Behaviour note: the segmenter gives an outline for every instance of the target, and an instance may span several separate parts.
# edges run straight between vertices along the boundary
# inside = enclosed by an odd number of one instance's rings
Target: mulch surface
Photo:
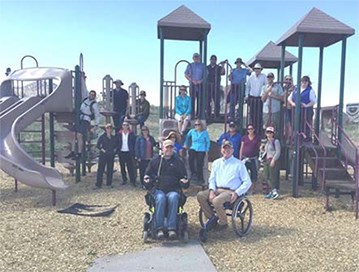
[[[96,258],[108,255],[122,254],[139,251],[158,245],[157,241],[143,245],[142,236],[143,213],[147,210],[144,200],[145,191],[140,188],[134,188],[129,185],[121,186],[118,171],[114,176],[114,189],[93,190],[96,173],[91,173],[78,184],[74,183],[74,177],[69,176],[65,169],[60,169],[64,174],[66,183],[70,185],[69,189],[57,193],[57,207],[51,207],[51,191],[19,185],[19,191],[15,194],[13,178],[0,171],[0,271],[86,271]],[[261,194],[250,196],[254,210],[254,218],[252,230],[247,237],[237,239],[231,227],[220,233],[210,233],[209,240],[203,246],[211,260],[219,271],[359,271],[359,220],[355,220],[352,202],[349,197],[342,196],[338,199],[331,198],[332,212],[324,212],[324,196],[317,192],[312,192],[307,184],[301,191],[301,198],[291,198],[291,185],[289,181],[282,181],[281,198],[277,200],[265,200]],[[63,209],[75,203],[81,203],[91,205],[99,205],[118,206],[115,212],[109,217],[86,217],[58,213],[56,209]],[[198,204],[195,196],[198,188],[191,188],[187,194],[189,195],[185,209],[189,215],[189,227],[190,239],[197,239],[200,228],[198,217]]]

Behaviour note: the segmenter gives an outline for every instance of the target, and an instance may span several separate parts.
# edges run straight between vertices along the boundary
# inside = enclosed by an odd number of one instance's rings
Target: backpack
[[[89,115],[82,112],[82,114],[89,116],[91,120],[94,120],[95,118],[95,114],[93,108],[93,104],[97,102],[96,101],[92,101],[90,104],[90,110],[91,114]],[[87,98],[86,98],[81,102],[83,103]]]

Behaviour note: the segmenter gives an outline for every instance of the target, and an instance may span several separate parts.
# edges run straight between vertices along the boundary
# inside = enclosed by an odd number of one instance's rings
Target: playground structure
[[[282,161],[282,169],[286,170],[286,178],[292,169],[293,177],[293,197],[299,196],[299,186],[304,184],[304,165],[307,164],[312,169],[312,189],[317,189],[319,180],[322,192],[326,194],[326,210],[329,210],[329,196],[334,188],[336,197],[342,194],[350,194],[355,205],[355,217],[359,218],[359,150],[344,131],[343,126],[343,105],[346,51],[346,42],[348,37],[354,35],[354,29],[342,23],[314,7],[310,12],[301,19],[279,39],[277,43],[270,42],[256,55],[247,64],[251,65],[260,62],[263,68],[277,68],[277,84],[283,84],[284,79],[285,67],[289,66],[289,74],[292,75],[292,65],[297,62],[297,82],[301,82],[302,72],[303,47],[319,47],[318,100],[315,111],[314,125],[306,121],[302,128],[299,121],[306,117],[300,112],[300,91],[296,100],[296,108],[292,112],[291,130],[293,135],[284,135],[284,110],[281,111],[281,123],[277,137],[279,136],[283,147]],[[199,41],[199,51],[202,63],[206,66],[207,56],[207,38],[211,25],[186,7],[181,6],[158,21],[158,36],[160,44],[160,132],[167,130],[166,124],[176,127],[176,122],[173,118],[174,101],[179,88],[177,81],[177,64],[184,62],[188,64],[187,60],[180,60],[175,65],[174,81],[164,80],[164,39],[178,40]],[[325,113],[321,111],[323,56],[324,48],[338,42],[342,40],[339,104],[331,111],[331,133],[329,134],[319,127]],[[232,68],[226,60],[225,67],[227,72],[223,98],[225,105],[220,117],[212,118],[212,112],[206,112],[206,96],[211,89],[207,87],[205,74],[200,95],[201,99],[201,106],[191,115],[198,117],[208,125],[212,123],[225,123],[224,130],[228,119],[227,101],[228,81],[228,73]],[[239,89],[240,96],[236,102],[236,112],[235,121],[240,131],[245,131],[245,125],[252,121],[247,106],[244,102],[243,96],[245,85],[233,86]],[[285,50],[286,46],[298,46],[298,59]],[[304,141],[306,131],[310,131],[311,135],[310,141]],[[253,112],[263,111],[255,105]],[[189,83],[190,95],[194,94]],[[324,27],[322,22],[326,22]]]

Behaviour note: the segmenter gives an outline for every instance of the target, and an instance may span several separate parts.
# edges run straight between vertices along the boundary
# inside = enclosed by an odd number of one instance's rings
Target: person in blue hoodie
[[[229,130],[221,135],[217,141],[218,145],[222,147],[222,143],[227,140],[231,142],[232,142],[234,151],[233,156],[238,159],[239,159],[239,154],[241,142],[241,139],[242,137],[240,133],[236,131],[236,126],[234,122],[232,120],[229,124]]]
[[[189,163],[191,174],[191,181],[200,184],[204,183],[203,174],[203,169],[205,154],[209,151],[210,147],[210,141],[208,132],[203,126],[202,122],[199,120],[195,120],[195,128],[191,129],[188,133],[185,140],[184,144],[184,148],[189,149]],[[189,147],[189,142],[191,139],[191,144]]]

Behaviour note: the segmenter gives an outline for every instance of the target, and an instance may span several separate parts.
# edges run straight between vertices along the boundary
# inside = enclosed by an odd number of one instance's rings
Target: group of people
[[[291,75],[286,76],[283,84],[276,82],[274,74],[270,72],[266,75],[262,72],[263,68],[259,62],[254,65],[253,69],[245,64],[240,57],[233,63],[237,66],[229,73],[230,88],[227,98],[226,103],[230,103],[229,107],[228,118],[233,121],[236,119],[236,108],[238,108],[240,103],[247,103],[249,110],[249,123],[253,124],[257,132],[262,135],[262,131],[268,126],[272,126],[277,130],[281,129],[280,123],[281,119],[280,113],[282,109],[286,112],[285,122],[286,132],[289,136],[291,132],[289,126],[293,108],[295,107],[296,95],[292,95],[300,88],[300,101],[301,107],[305,108],[302,118],[309,122],[313,115],[313,106],[316,102],[315,94],[311,86],[310,77],[304,76],[301,81],[301,84],[297,87],[293,84]],[[188,65],[185,71],[185,77],[189,82],[190,92],[190,96],[186,98],[185,86],[181,86],[180,91],[181,99],[176,98],[176,105],[182,102],[180,107],[175,108],[176,117],[183,125],[186,117],[190,115],[197,116],[202,110],[202,105],[206,105],[205,111],[207,119],[212,117],[212,105],[214,105],[214,118],[218,117],[220,112],[221,96],[221,76],[225,74],[225,65],[227,61],[223,61],[217,64],[217,56],[213,54],[210,58],[210,64],[206,67],[201,61],[201,56],[197,53],[193,53],[193,62]],[[203,94],[204,90],[206,93],[206,101],[202,104]],[[203,89],[203,83],[205,77],[206,79],[206,85]],[[183,101],[186,101],[186,107],[183,107]],[[186,127],[181,127],[181,132]]]

